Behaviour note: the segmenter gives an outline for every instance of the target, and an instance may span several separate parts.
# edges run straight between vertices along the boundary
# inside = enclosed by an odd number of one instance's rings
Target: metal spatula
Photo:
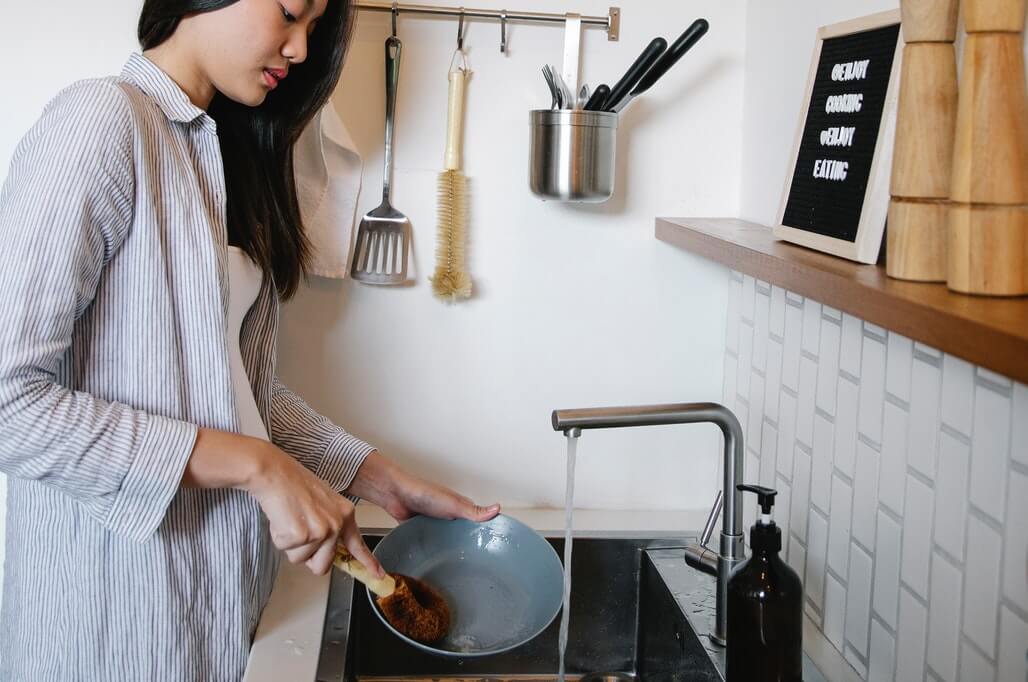
[[[408,258],[411,236],[411,224],[407,217],[392,207],[390,203],[390,187],[393,145],[393,123],[402,44],[397,37],[388,37],[385,43],[386,89],[386,106],[383,199],[380,205],[363,216],[358,228],[351,273],[353,279],[366,283],[386,285],[402,284],[407,280]]]

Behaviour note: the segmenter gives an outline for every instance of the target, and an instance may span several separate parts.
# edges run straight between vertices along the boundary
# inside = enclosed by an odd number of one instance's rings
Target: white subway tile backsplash
[[[874,547],[878,488],[879,454],[861,441],[857,447],[857,451],[854,484],[854,497],[852,531],[854,539],[870,550]]]
[[[858,431],[873,442],[878,443],[882,442],[882,410],[884,399],[885,373],[886,363],[884,344],[865,335],[863,340],[862,361],[858,422]]]
[[[777,432],[774,426],[766,421],[763,424],[763,429],[761,441],[762,445],[760,453],[759,476],[759,484],[767,487],[774,487],[775,481],[775,475],[777,439]]]
[[[833,428],[832,424],[819,414],[814,416],[814,426],[812,456],[811,485],[810,501],[823,512],[828,512],[829,508],[831,492],[831,481],[833,466],[832,456]]]
[[[888,353],[886,391],[905,402],[910,402],[911,394],[911,378],[913,342],[908,338],[891,331],[888,334]]]
[[[966,641],[962,641],[960,648],[960,671],[959,680],[972,682],[994,682],[996,678],[996,672],[995,667],[991,661],[983,656],[975,647],[969,645]]]
[[[806,582],[806,592],[809,599],[819,608],[823,608],[823,600],[826,570],[826,560],[828,533],[828,521],[819,513],[811,511],[809,521],[809,541],[807,547]]]
[[[831,481],[831,496],[829,520],[830,528],[828,555],[828,564],[842,579],[848,579],[849,552],[851,533],[852,488],[838,476],[832,476]]]
[[[836,412],[836,394],[839,375],[839,358],[841,329],[839,324],[823,318],[821,328],[820,345],[818,355],[817,387],[815,405],[828,414],[834,416]]]
[[[913,382],[910,406],[910,421],[908,445],[908,465],[930,479],[934,479],[939,432],[939,395],[941,380],[941,372],[939,368],[918,357],[914,357],[912,374]]]
[[[933,490],[912,475],[908,475],[907,480],[906,503],[904,508],[903,541],[903,549],[901,559],[901,580],[923,599],[928,597],[928,586],[933,510]]]
[[[961,601],[961,582],[962,576],[958,568],[951,564],[937,552],[932,555],[931,580],[931,595],[929,605],[929,624],[927,654],[927,663],[945,682],[957,682],[957,656],[958,650]]]
[[[999,599],[999,586],[1001,562],[1001,538],[997,532],[973,515],[968,518],[967,555],[964,574],[964,591],[965,597],[963,633],[989,656],[995,655],[997,610]]]
[[[921,680],[924,674],[927,621],[927,613],[925,607],[912,596],[905,588],[901,588],[900,594],[899,623],[897,634],[897,666],[896,681]]]
[[[749,383],[752,372],[752,362],[753,330],[751,324],[746,322],[741,322],[739,326],[739,348],[737,373],[738,383],[737,390],[740,397],[748,402],[750,391]]]
[[[778,286],[772,286],[771,290],[769,324],[770,333],[784,339],[785,314],[786,298],[784,289]]]
[[[724,360],[723,377],[723,394],[722,399],[725,406],[734,412],[736,403],[737,385],[736,373],[737,371],[737,358],[726,353]]]
[[[791,487],[787,481],[781,477],[776,477],[773,486],[778,493],[775,499],[774,514],[775,523],[780,527],[782,535],[782,552],[788,551],[788,540],[790,529],[790,519]]]
[[[772,339],[768,342],[767,355],[764,407],[767,418],[777,423],[779,419],[779,398],[781,391],[781,380],[782,346],[780,342]]]
[[[979,384],[975,391],[974,431],[972,443],[970,490],[969,500],[973,504],[1002,524],[1005,504],[1005,482],[1010,454],[1011,430],[1011,399]]]
[[[764,379],[754,370],[750,380],[750,395],[748,415],[748,423],[743,425],[746,430],[746,447],[748,451],[761,453],[761,441],[764,412]]]
[[[834,456],[835,466],[848,476],[852,477],[854,473],[857,439],[857,414],[859,395],[859,386],[845,378],[840,378],[838,385],[838,396],[837,411],[835,419],[835,437]]]
[[[755,278],[749,275],[744,274],[742,285],[741,312],[742,318],[752,323],[754,317],[755,295]]]
[[[1015,383],[1013,389],[1013,418],[1012,455],[1013,459],[1023,465],[1028,466],[1028,386],[1020,383]]]
[[[769,338],[769,316],[770,298],[768,294],[758,292],[756,296],[754,319],[754,340],[753,363],[755,367],[763,372],[766,366],[766,351]]]
[[[805,576],[806,554],[806,550],[803,544],[794,535],[789,537],[789,550],[787,559],[790,566],[797,574],[800,578],[802,583],[806,584]]]
[[[845,614],[846,604],[846,591],[843,585],[831,575],[826,576],[824,619],[823,631],[828,640],[840,651],[844,650]]]
[[[1003,592],[1006,597],[1024,611],[1028,612],[1028,559],[1028,491],[1028,476],[1016,471],[1011,471],[1010,476],[1004,551]]]
[[[946,353],[943,357],[942,379],[941,419],[943,423],[964,435],[970,438],[972,423],[972,403],[974,395],[974,365],[952,355]]]
[[[884,422],[880,466],[879,491],[880,501],[897,514],[902,513],[904,503],[907,466],[907,446],[908,412],[890,402],[886,402],[884,409]]]
[[[744,530],[748,529],[755,524],[757,516],[757,499],[756,495],[743,495],[744,512],[743,516]],[[758,456],[752,452],[747,452],[745,457],[744,474],[744,481],[748,483],[758,481],[760,464]],[[744,532],[745,539],[748,543],[748,533]]]
[[[780,398],[780,408],[778,426],[778,438],[776,464],[777,471],[788,479],[792,480],[793,464],[793,452],[795,445],[795,428],[797,404],[795,398],[787,392],[783,391]]]
[[[802,308],[787,304],[785,315],[785,333],[783,351],[783,360],[782,379],[783,385],[795,391],[799,391],[799,368],[801,353],[802,323]]]
[[[741,304],[742,286],[742,282],[738,280],[732,279],[729,285],[727,314],[726,335],[726,347],[729,352],[737,354],[739,349],[738,345]]]
[[[864,657],[868,656],[868,627],[869,629],[873,562],[872,557],[854,544],[850,552],[850,563],[847,590],[846,613],[846,640]]]
[[[937,360],[941,360],[944,353],[933,347],[920,342],[914,341],[914,350]]]
[[[936,518],[935,533],[935,542],[952,556],[962,561],[964,556],[965,521],[968,509],[967,502],[967,490],[969,470],[970,449],[967,445],[944,431],[940,437],[940,443],[938,463],[938,473],[935,483],[936,488],[935,509]]]
[[[856,378],[860,378],[860,367],[863,333],[861,319],[845,313],[842,318],[841,337],[840,368],[843,371]]]
[[[1028,623],[1015,614],[1005,606],[1002,606],[1000,616],[999,672],[998,679],[1002,682],[1021,682],[1028,679]]]
[[[815,400],[817,367],[816,362],[805,356],[800,359],[800,387],[797,399],[798,403],[796,433],[796,439],[808,446],[813,446],[813,420],[815,409]]]
[[[805,298],[803,305],[803,319],[802,350],[815,355],[818,353],[822,312],[821,304],[809,298]]]
[[[870,654],[869,659],[868,682],[894,682],[895,656],[895,638],[877,620],[872,620],[870,636]]]
[[[888,332],[885,328],[865,320],[863,323],[865,333],[868,333],[877,337],[878,337],[884,341],[886,338]]]
[[[873,594],[873,602],[874,610],[885,623],[895,630],[897,626],[897,610],[900,574],[901,540],[902,530],[900,525],[884,512],[878,512],[877,536],[875,551],[875,560],[876,564]]]
[[[793,533],[803,541],[807,542],[807,522],[810,508],[809,501],[811,462],[811,457],[801,449],[797,447],[794,451],[794,464],[792,484],[792,505],[790,517],[790,524]]]

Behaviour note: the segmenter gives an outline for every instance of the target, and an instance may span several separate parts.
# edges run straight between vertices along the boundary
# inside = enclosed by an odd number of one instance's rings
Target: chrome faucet
[[[741,426],[733,413],[724,406],[714,403],[683,403],[656,405],[555,410],[550,418],[554,430],[564,432],[567,437],[578,437],[583,429],[593,429],[692,423],[714,423],[721,429],[724,437],[724,469],[723,490],[719,492],[698,544],[690,543],[685,550],[685,560],[690,566],[717,577],[715,632],[710,634],[711,640],[722,646],[726,645],[727,621],[727,583],[733,568],[743,560],[742,496],[735,486],[741,482],[744,449]],[[717,514],[723,510],[720,552],[715,552],[706,546],[713,531]]]

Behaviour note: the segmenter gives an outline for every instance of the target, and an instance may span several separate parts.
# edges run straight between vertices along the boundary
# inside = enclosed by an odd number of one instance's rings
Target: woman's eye
[[[292,14],[284,7],[280,5],[281,10],[284,18],[288,23],[292,23],[296,21],[296,17]]]

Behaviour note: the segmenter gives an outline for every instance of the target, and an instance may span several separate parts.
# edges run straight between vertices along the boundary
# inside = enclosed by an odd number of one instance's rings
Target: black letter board
[[[872,263],[877,259],[888,206],[888,180],[894,131],[899,58],[899,11],[895,11],[821,28],[808,88],[807,106],[798,137],[793,169],[786,183],[776,236],[855,260]]]

